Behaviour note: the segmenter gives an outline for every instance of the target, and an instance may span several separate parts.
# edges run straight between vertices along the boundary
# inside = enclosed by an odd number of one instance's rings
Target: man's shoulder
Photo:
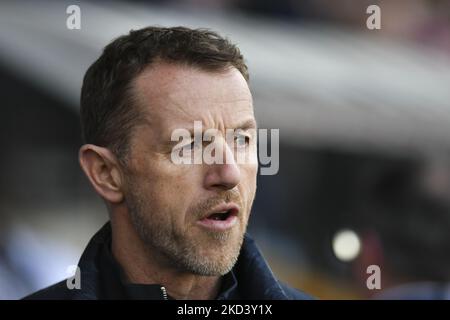
[[[62,280],[62,281],[31,294],[23,298],[23,300],[64,300],[73,299],[73,291],[68,289],[66,280]]]
[[[253,299],[265,299],[283,300],[287,299],[294,300],[310,300],[314,298],[299,290],[293,288],[279,280],[273,273],[267,262],[260,251],[254,240],[246,233],[243,246],[241,251],[236,268],[238,278],[243,285],[245,294]]]
[[[280,284],[285,293],[286,293],[287,297],[293,300],[313,300],[315,299],[311,296],[295,288],[291,287],[284,283],[280,281],[279,282]]]

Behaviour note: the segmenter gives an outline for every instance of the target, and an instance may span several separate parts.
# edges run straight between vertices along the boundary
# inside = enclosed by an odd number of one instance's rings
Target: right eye
[[[191,140],[193,141],[189,144],[184,145],[182,149],[187,150],[191,150],[195,149],[196,145],[195,140]]]
[[[188,148],[192,150],[193,149],[196,147],[196,144],[194,140],[188,145]]]

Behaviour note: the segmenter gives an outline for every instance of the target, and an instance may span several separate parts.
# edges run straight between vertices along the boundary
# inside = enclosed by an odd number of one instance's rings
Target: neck
[[[218,294],[221,283],[221,276],[202,276],[174,268],[165,257],[150,248],[144,243],[135,230],[130,220],[127,212],[116,212],[111,220],[112,236],[112,254],[124,271],[127,281],[138,284],[159,284],[165,287],[169,295],[176,299],[214,299]]]

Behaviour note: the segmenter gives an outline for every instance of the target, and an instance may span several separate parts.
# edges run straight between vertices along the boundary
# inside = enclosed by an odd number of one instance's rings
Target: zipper
[[[164,300],[168,300],[167,291],[165,287],[163,286],[162,285],[161,289],[163,297]]]

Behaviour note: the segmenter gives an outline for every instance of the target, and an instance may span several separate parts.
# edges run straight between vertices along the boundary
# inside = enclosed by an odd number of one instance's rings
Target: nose
[[[227,190],[234,188],[235,186],[239,184],[241,176],[240,169],[237,163],[236,163],[232,149],[225,142],[223,145],[223,163],[206,164],[206,173],[204,182],[205,184],[205,188],[210,190],[214,189]]]

